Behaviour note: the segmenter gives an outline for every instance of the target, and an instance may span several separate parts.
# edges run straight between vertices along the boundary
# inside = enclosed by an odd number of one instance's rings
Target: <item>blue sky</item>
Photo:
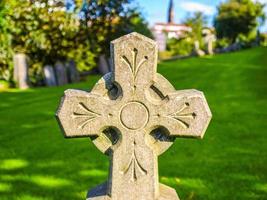
[[[216,12],[216,6],[221,2],[225,0],[174,0],[175,18],[176,23],[180,23],[184,18],[188,12],[201,11],[206,14],[209,20],[209,24],[212,24],[213,19]],[[151,25],[152,25],[156,22],[166,22],[167,18],[167,12],[169,1],[170,0],[136,0],[136,3],[140,6],[145,17],[149,23]],[[267,21],[262,29],[265,32],[267,32]],[[263,3],[267,3],[267,0],[257,0]],[[267,6],[265,9],[266,15],[267,13]]]

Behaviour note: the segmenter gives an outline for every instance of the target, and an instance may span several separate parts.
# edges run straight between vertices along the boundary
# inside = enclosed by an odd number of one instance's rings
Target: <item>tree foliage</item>
[[[11,80],[12,76],[12,54],[18,52],[26,53],[30,59],[30,69],[34,75],[42,73],[42,66],[49,64],[53,65],[56,61],[61,60],[61,61],[74,60],[77,64],[79,70],[87,70],[95,66],[97,56],[102,53],[108,54],[110,41],[122,35],[136,30],[147,35],[152,36],[146,23],[138,9],[129,7],[131,0],[30,0],[2,0],[0,4],[0,79],[7,79],[4,75],[7,71]]]
[[[201,47],[203,46],[203,39],[202,32],[203,28],[207,26],[207,19],[205,15],[201,12],[196,12],[191,15],[188,15],[185,19],[183,23],[187,25],[192,28],[192,30],[189,34],[188,37],[192,38],[192,40],[197,41],[198,41]]]
[[[6,16],[7,10],[5,7],[3,2],[0,2],[0,79],[3,79],[9,81],[11,80],[11,74],[12,66],[11,68],[12,57],[13,53],[11,47],[10,49],[11,43],[11,36],[12,35],[8,34],[8,24],[4,17]]]
[[[186,56],[191,54],[194,48],[194,40],[190,37],[183,37],[178,39],[174,38],[168,39],[167,44],[167,48],[169,52],[170,50],[171,56],[178,56],[176,55],[182,56]]]
[[[167,48],[171,53],[173,55],[183,55],[183,56],[191,54],[194,49],[194,42],[197,41],[199,42],[201,48],[205,47],[204,46],[202,32],[203,28],[207,25],[207,20],[204,14],[200,12],[196,12],[194,13],[188,14],[184,20],[183,19],[183,24],[187,25],[187,26],[191,27],[192,30],[190,32],[186,32],[183,36],[177,39],[176,38],[172,38],[167,41]]]
[[[1,3],[2,9],[0,42],[5,44],[3,51],[0,52],[0,57],[4,57],[8,62],[0,61],[1,72],[0,78],[8,80],[4,75],[8,70],[10,80],[12,76],[12,54],[18,52],[27,54],[30,59],[30,72],[35,76],[41,76],[42,70],[40,68],[46,64],[54,64],[57,60],[66,61],[71,59],[77,62],[80,70],[92,68],[94,65],[94,54],[89,51],[89,43],[87,40],[86,29],[82,26],[80,24],[79,18],[74,13],[66,12],[63,2],[52,0],[39,0],[35,1],[23,0],[18,1],[14,0],[3,0]]]
[[[81,18],[82,23],[89,27],[87,31],[88,31],[88,35],[92,44],[92,51],[95,51],[106,54],[109,54],[109,43],[114,39],[125,34],[129,33],[133,31],[137,31],[142,34],[152,37],[150,30],[148,29],[148,25],[145,21],[140,12],[137,8],[132,8],[128,6],[133,0],[87,0],[83,1],[79,0],[76,0],[76,6],[81,6],[81,9],[78,8],[82,17]]]
[[[72,51],[82,50],[88,51],[88,43],[86,40],[85,28],[80,25],[79,18],[74,13],[66,12],[63,2],[41,0],[35,1],[22,0],[18,3],[16,3],[7,16],[10,26],[9,30],[12,35],[12,44],[14,51],[27,53],[31,58],[44,64],[52,64],[59,60],[65,60],[68,58],[76,59],[72,56]]]
[[[215,19],[214,23],[216,30],[218,38],[228,38],[233,44],[240,34],[245,35],[249,35],[253,31],[255,31],[260,22],[264,20],[264,16],[263,7],[265,6],[258,2],[259,1],[254,2],[251,0],[229,0],[222,3],[217,7],[218,13]]]

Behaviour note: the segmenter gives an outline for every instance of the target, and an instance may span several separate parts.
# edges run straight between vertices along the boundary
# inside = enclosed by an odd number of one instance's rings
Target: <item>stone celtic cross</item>
[[[113,70],[98,81],[90,93],[77,90],[66,90],[57,113],[57,118],[64,133],[65,137],[90,137],[98,149],[110,157],[110,169],[108,181],[88,192],[87,200],[179,200],[178,196],[174,189],[159,183],[157,157],[169,148],[176,137],[189,137],[202,138],[211,118],[211,113],[202,92],[191,90],[176,91],[172,85],[161,75],[156,72],[157,64],[157,46],[154,41],[137,33],[132,33],[114,40],[111,44],[111,55],[113,63]]]

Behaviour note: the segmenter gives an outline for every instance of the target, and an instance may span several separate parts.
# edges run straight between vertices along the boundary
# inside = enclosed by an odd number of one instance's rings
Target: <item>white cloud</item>
[[[188,12],[202,12],[206,15],[213,15],[215,12],[215,8],[211,6],[208,5],[195,2],[182,2],[181,4],[181,8]]]

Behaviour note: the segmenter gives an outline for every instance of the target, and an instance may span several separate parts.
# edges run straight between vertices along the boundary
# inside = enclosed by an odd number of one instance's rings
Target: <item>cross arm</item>
[[[99,96],[94,94],[89,93],[84,91],[76,90],[66,90],[61,100],[61,103],[57,111],[56,116],[57,119],[63,132],[65,137],[81,137],[97,135],[101,132],[104,127],[108,124],[107,119],[104,113],[105,113],[109,110],[108,106],[101,102]]]
[[[171,136],[184,137],[193,137],[202,138],[210,121],[212,115],[205,98],[202,92],[195,90],[183,90],[181,91],[177,91],[168,95],[169,100],[161,107],[158,116],[159,124],[164,127],[168,130]]]

